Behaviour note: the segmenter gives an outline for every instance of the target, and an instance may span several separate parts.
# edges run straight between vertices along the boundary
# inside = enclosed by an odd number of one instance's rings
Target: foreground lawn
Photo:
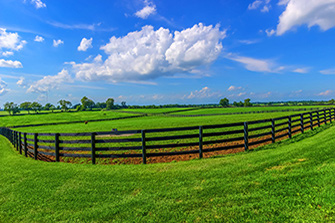
[[[335,181],[335,128],[328,125],[296,137],[291,141],[271,145],[260,151],[233,155],[220,158],[197,160],[176,163],[143,165],[126,165],[112,166],[57,163],[47,163],[26,158],[17,154],[5,138],[0,137],[0,222],[108,222],[112,221],[123,222],[200,222],[211,221],[224,222],[331,222],[335,220],[335,195],[334,191]]]

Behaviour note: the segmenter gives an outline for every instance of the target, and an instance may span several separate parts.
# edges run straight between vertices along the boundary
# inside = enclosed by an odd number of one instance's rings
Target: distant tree
[[[54,105],[51,105],[49,109],[49,111],[50,109],[53,113],[56,108]]]
[[[6,102],[4,105],[4,110],[10,113],[8,114],[10,115],[15,115],[15,114],[20,112],[19,107],[13,102]]]
[[[89,99],[85,96],[81,99],[82,106],[82,110],[91,109],[95,106],[95,102],[94,104],[93,100]]]
[[[44,110],[52,110],[50,109],[53,105],[51,103],[47,103],[46,105],[45,103]]]
[[[251,104],[249,97],[248,99],[245,99],[244,102],[244,107],[251,107],[252,106],[252,102]]]
[[[70,108],[72,105],[73,104],[69,101],[63,100],[61,100],[57,103],[59,104],[61,109],[67,111],[69,107]]]
[[[97,102],[95,105],[95,107],[103,109],[106,108],[107,104],[106,106],[106,102]]]
[[[30,107],[36,114],[38,110],[39,112],[42,108],[42,105],[41,104],[37,102],[32,102],[34,103],[31,103]]]
[[[335,100],[333,99],[331,99],[331,101],[330,99],[328,103],[331,104],[335,104]]]
[[[108,98],[106,102],[106,107],[109,111],[109,109],[113,109],[114,107],[114,99],[112,98]]]
[[[122,100],[121,105],[124,109],[125,108],[127,107],[126,103],[127,102],[123,101]]]
[[[229,107],[229,100],[226,98],[224,98],[220,100],[220,105],[223,107]]]
[[[20,107],[21,110],[29,111],[28,112],[29,115],[29,112],[31,109],[30,105],[31,107],[31,102],[24,102],[22,103],[21,103],[19,107]]]

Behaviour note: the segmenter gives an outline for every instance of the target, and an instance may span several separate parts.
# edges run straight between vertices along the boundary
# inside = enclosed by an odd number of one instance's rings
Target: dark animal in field
[[[88,121],[83,122],[86,124],[84,125],[88,124]]]

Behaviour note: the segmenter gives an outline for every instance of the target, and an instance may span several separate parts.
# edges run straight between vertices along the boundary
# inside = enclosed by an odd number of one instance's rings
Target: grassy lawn
[[[325,108],[334,107],[330,105],[328,106],[324,105],[322,106],[280,106],[274,107],[276,106],[270,107],[245,107],[237,108],[239,107],[221,108],[205,108],[196,110],[184,111],[176,113],[176,114],[181,115],[193,115],[212,114],[221,114],[230,113],[247,112],[268,111],[277,111],[292,110],[296,110],[307,109],[307,111],[313,109],[321,109]]]
[[[244,114],[236,115],[214,116],[192,117],[181,117],[159,116],[150,116],[131,119],[118,120],[98,122],[93,122],[86,124],[82,123],[61,125],[56,125],[42,126],[32,127],[18,128],[15,130],[26,132],[37,132],[41,133],[50,132],[57,132],[61,133],[68,132],[78,132],[109,131],[113,128],[117,128],[119,130],[126,130],[149,129],[159,128],[180,127],[190,126],[209,125],[238,122],[258,120],[286,116],[294,114],[302,113],[301,112],[286,112],[268,113]]]
[[[10,116],[0,117],[0,126],[6,126],[25,125],[34,124],[55,123],[62,122],[81,121],[92,120],[107,119],[123,117],[127,117],[134,116],[134,114],[120,113],[116,111],[86,111],[82,112],[59,112],[55,113],[45,112],[47,113],[34,114],[19,116]]]
[[[163,164],[139,165],[119,165],[115,166],[56,163],[47,163],[26,158],[17,154],[5,138],[0,137],[0,168],[2,172],[0,176],[0,222],[52,222],[56,221],[73,222],[201,222],[209,221],[214,222],[329,222],[335,221],[335,195],[334,191],[335,181],[335,127],[328,125],[293,138],[293,140],[271,145],[260,151],[245,153],[218,158]]]

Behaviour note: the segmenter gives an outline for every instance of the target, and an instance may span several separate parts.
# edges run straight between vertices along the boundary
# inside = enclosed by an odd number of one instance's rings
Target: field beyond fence
[[[215,125],[209,125],[173,128],[152,129],[121,131],[114,130],[106,132],[78,133],[30,133],[15,131],[9,128],[0,128],[0,134],[6,137],[15,147],[19,152],[27,157],[30,156],[36,159],[59,162],[80,159],[85,159],[93,164],[97,164],[97,160],[105,160],[114,161],[121,158],[123,163],[140,163],[163,162],[175,160],[187,160],[187,159],[208,157],[221,154],[247,151],[266,144],[289,138],[296,134],[303,133],[307,130],[311,130],[335,119],[335,108],[314,111],[277,118],[254,121]]]

